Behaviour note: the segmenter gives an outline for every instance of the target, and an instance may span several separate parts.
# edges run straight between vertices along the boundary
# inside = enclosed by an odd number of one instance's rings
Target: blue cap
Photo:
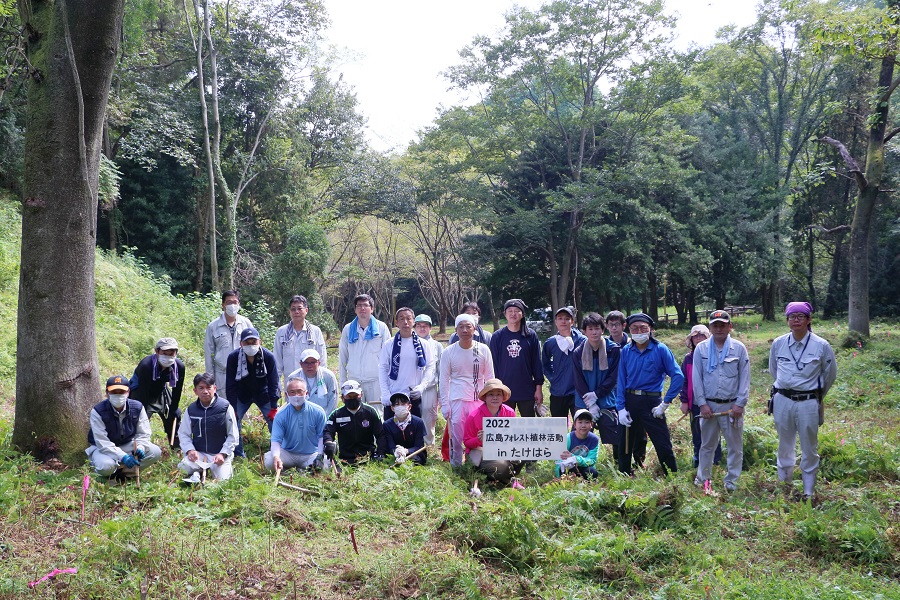
[[[249,327],[242,330],[240,338],[241,342],[245,341],[245,340],[250,338],[261,339],[259,332],[253,327]]]

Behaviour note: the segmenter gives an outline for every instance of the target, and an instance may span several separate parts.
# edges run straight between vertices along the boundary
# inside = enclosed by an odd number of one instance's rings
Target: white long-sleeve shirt
[[[426,386],[422,385],[423,381],[434,379],[436,357],[433,351],[430,351],[426,340],[420,339],[427,364],[423,367],[418,367],[416,354],[412,336],[408,338],[401,338],[400,362],[396,381],[389,378],[393,351],[393,339],[382,346],[379,364],[379,376],[382,404],[390,407],[390,395],[400,392],[409,394],[410,388],[418,388],[419,393],[424,392]]]
[[[236,420],[236,416],[233,406],[229,405],[226,412],[226,438],[220,453],[226,456],[233,456],[238,441],[237,437],[238,429]],[[185,454],[190,451],[195,450],[192,434],[191,421],[185,409],[177,432],[182,450]],[[215,398],[210,402],[210,408],[215,402]]]
[[[127,454],[110,441],[102,417],[93,408],[90,413],[90,425],[94,438],[94,446],[101,452],[113,458],[118,462]],[[146,411],[142,408],[136,428],[135,435],[133,439],[138,446],[148,447],[151,441],[151,428]],[[128,413],[127,408],[120,413],[116,413],[121,423]]]
[[[494,377],[494,368],[490,349],[486,344],[476,343],[469,349],[462,348],[458,342],[446,348],[441,356],[439,392],[442,406],[449,406],[450,400],[477,400],[477,394],[483,387],[486,380]]]
[[[384,323],[372,317],[379,335],[370,340],[365,340],[365,328],[358,328],[358,340],[352,344],[348,342],[349,329],[353,322],[344,326],[339,344],[339,383],[343,384],[346,380],[354,380],[360,383],[379,381],[379,366],[380,354],[382,346],[391,342],[392,338],[390,330]]]
[[[219,388],[219,396],[225,398],[225,378],[228,355],[234,350],[240,347],[240,338],[242,330],[253,326],[250,320],[239,314],[236,317],[233,334],[227,323],[223,312],[219,317],[209,323],[206,330],[204,345],[205,368],[207,372],[214,375],[216,384]]]
[[[284,389],[287,382],[287,376],[300,367],[300,357],[303,351],[310,349],[316,350],[320,357],[320,363],[321,367],[327,367],[327,351],[324,337],[320,328],[305,320],[303,328],[299,332],[294,330],[292,321],[282,326],[277,330],[272,351],[275,357],[279,378]]]
[[[432,389],[436,389],[438,384],[440,373],[440,365],[442,354],[444,350],[443,344],[430,336],[427,338],[420,338],[425,345],[426,355],[426,360],[434,362],[434,369],[431,373],[430,378],[426,372],[420,384],[423,390]]]

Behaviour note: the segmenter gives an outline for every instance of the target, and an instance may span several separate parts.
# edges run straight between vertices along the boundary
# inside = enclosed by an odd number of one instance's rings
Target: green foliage
[[[274,301],[285,306],[292,295],[299,294],[304,295],[308,299],[313,298],[317,290],[316,283],[323,275],[328,262],[330,248],[326,233],[322,227],[313,222],[306,221],[292,227],[287,234],[283,250],[273,258],[271,267],[266,273],[263,283],[263,290]]]

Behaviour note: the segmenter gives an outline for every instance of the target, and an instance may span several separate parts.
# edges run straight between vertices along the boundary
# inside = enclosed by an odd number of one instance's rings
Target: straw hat
[[[498,379],[497,378],[487,379],[483,388],[479,393],[479,398],[483,401],[487,393],[496,390],[500,390],[504,396],[504,402],[510,398],[511,394],[511,390]]]

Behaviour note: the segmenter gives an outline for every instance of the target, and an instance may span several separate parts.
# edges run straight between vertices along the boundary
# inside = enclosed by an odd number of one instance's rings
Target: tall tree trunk
[[[104,119],[112,75],[121,34],[124,0],[34,0],[18,4],[28,39],[26,52],[32,68],[27,91],[22,239],[18,316],[16,398],[13,444],[26,452],[49,446],[58,447],[66,461],[82,461],[91,407],[99,400],[101,387],[95,339],[94,276],[99,159]]]

